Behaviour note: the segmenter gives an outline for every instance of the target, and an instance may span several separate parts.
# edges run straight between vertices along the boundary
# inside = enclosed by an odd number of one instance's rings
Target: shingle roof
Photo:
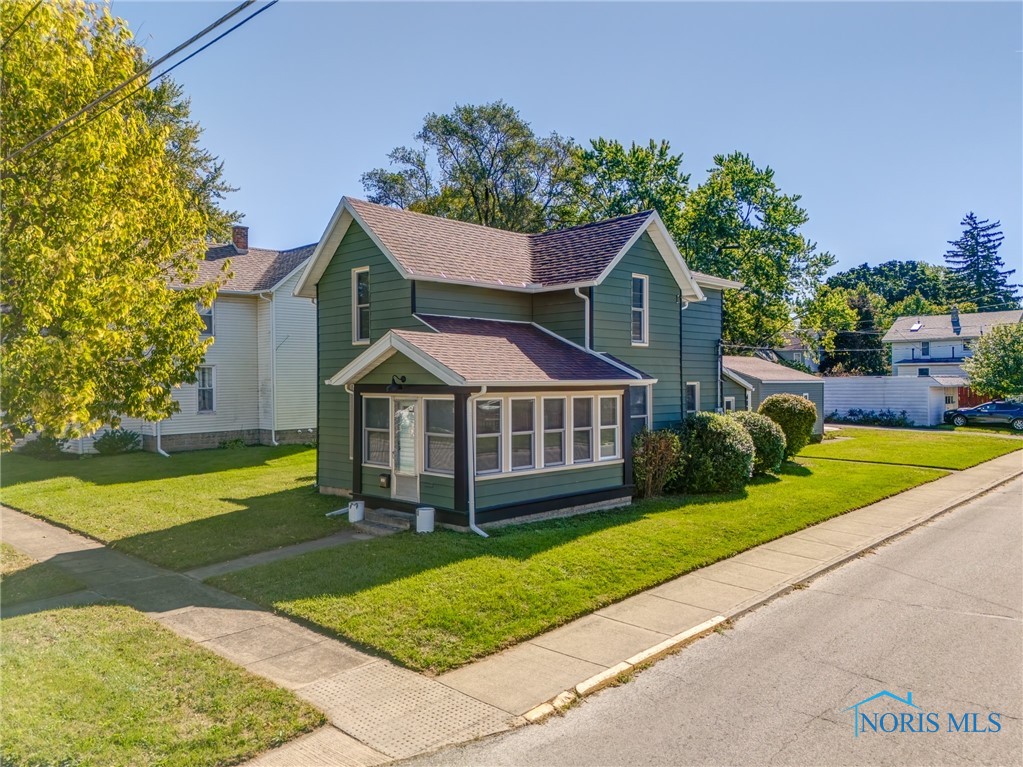
[[[960,313],[959,318],[959,333],[953,327],[950,314],[940,315],[898,317],[882,340],[886,343],[921,340],[933,340],[967,338],[976,338],[989,331],[993,326],[1020,323],[1023,319],[1023,310],[974,313]],[[912,328],[916,322],[922,323],[915,332]]]
[[[795,369],[768,361],[758,357],[730,356],[725,355],[723,359],[723,366],[727,369],[744,378],[753,378],[766,383],[785,383],[789,382],[822,383],[822,379]]]
[[[517,233],[408,211],[347,197],[350,206],[364,221],[409,274],[519,288],[534,285],[550,286],[595,280],[652,215],[648,211],[566,229],[536,234]]]
[[[222,286],[220,290],[238,292],[258,292],[270,290],[301,265],[313,254],[315,243],[284,251],[257,248],[250,248],[244,252],[239,252],[232,243],[212,245],[208,248],[204,260],[199,263],[196,284],[204,284],[215,280],[219,277],[225,260],[230,259],[230,271],[232,275]],[[180,281],[173,281],[174,286],[181,286]]]
[[[437,332],[397,329],[392,332],[470,383],[504,382],[509,383],[565,383],[589,381],[634,382],[638,379],[593,353],[579,348],[530,324],[489,320],[420,315],[421,319]]]

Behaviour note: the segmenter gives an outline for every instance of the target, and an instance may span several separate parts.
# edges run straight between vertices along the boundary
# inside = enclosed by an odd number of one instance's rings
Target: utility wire
[[[62,127],[112,96],[118,93],[140,78],[145,76],[155,68],[212,31],[257,1],[255,0],[245,0],[236,7],[201,31],[156,60],[125,81],[94,99],[76,112],[16,150],[6,156],[3,161],[7,162],[16,158],[30,148],[52,135]]]
[[[29,10],[22,19],[20,23],[15,27],[0,46],[0,52],[4,51],[17,32],[22,28],[37,8],[42,4],[42,0],[38,0]]]
[[[188,61],[271,7],[280,0],[272,0],[268,4],[228,29],[186,57],[156,75],[146,82],[126,93],[116,100],[104,106],[104,108],[92,114],[85,120],[70,128],[47,145],[43,150],[51,148],[66,138],[72,135],[137,93],[169,74],[175,69]]]

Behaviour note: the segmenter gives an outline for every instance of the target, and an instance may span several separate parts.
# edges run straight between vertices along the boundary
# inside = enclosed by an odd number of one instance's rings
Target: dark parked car
[[[943,420],[956,426],[963,426],[968,424],[1009,425],[1017,431],[1023,431],[1023,403],[1012,401],[997,401],[985,403],[971,408],[963,408],[946,411]]]

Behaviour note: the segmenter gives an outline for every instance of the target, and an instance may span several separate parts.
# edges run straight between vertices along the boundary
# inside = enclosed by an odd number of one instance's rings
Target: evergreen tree
[[[979,220],[974,213],[970,211],[961,223],[965,230],[958,240],[948,242],[952,246],[945,254],[945,258],[950,267],[954,299],[960,301],[970,301],[989,310],[1008,310],[1020,307],[1016,294],[1017,285],[1009,284],[1008,279],[1016,270],[1001,270],[1005,265],[998,253],[1004,237],[1000,230],[1000,221]]]

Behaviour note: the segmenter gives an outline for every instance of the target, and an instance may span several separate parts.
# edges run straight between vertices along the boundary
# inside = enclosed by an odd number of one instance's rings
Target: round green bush
[[[655,431],[644,429],[633,439],[633,467],[634,481],[639,495],[643,497],[652,497],[660,495],[665,487],[679,470],[681,454],[681,445],[678,435],[674,432],[666,429]]]
[[[761,404],[757,412],[768,417],[780,426],[786,438],[785,457],[792,458],[810,441],[817,418],[816,408],[812,401],[797,395],[784,393],[769,396]]]
[[[786,440],[785,435],[779,425],[765,415],[749,411],[744,410],[731,412],[731,417],[737,421],[745,428],[752,438],[755,450],[753,470],[754,475],[768,473],[777,471],[785,457]]]
[[[679,474],[668,487],[672,492],[698,493],[729,492],[740,490],[752,475],[755,450],[752,437],[736,420],[720,415],[708,413],[701,413],[687,417],[681,424],[678,431],[682,447]]]

